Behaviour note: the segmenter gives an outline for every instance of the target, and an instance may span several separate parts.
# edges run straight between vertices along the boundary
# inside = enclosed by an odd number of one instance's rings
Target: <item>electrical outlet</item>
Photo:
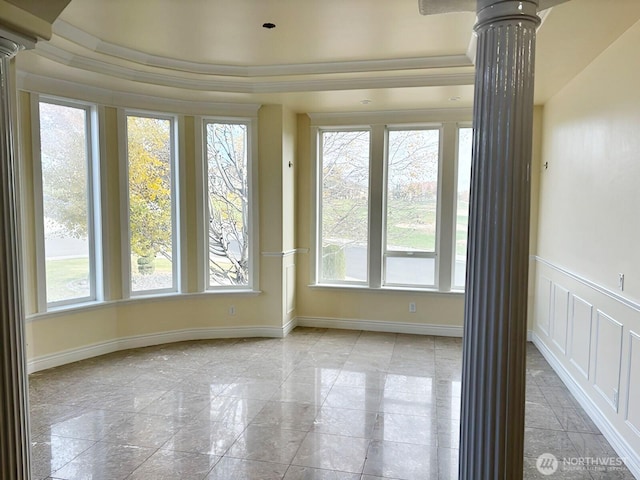
[[[415,302],[410,302],[409,305],[409,312],[412,313],[416,313],[416,306]]]
[[[228,311],[230,316],[234,316],[236,312],[235,306],[233,305],[231,305]]]
[[[620,291],[623,291],[624,289],[624,277],[625,277],[623,273],[619,273],[618,282],[618,287]]]

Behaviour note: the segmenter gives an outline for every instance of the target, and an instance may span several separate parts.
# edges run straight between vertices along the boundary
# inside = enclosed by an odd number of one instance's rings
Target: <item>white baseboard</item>
[[[534,332],[530,332],[533,338],[533,342],[553,369],[569,390],[574,397],[600,430],[604,436],[625,463],[630,471],[636,478],[640,478],[640,460],[637,454],[634,450],[611,423],[604,414],[591,399],[586,391],[575,381],[571,375],[538,335]]]
[[[260,326],[204,328],[200,329],[189,329],[144,335],[137,335],[80,347],[34,358],[27,362],[27,372],[31,373],[118,351],[183,341],[225,338],[250,338],[254,337],[277,338],[284,338],[297,326],[308,327],[346,329],[395,333],[458,337],[463,337],[463,327],[441,325],[392,322],[369,320],[313,317],[295,317],[280,328]],[[527,331],[527,340],[531,341],[532,331]]]
[[[286,337],[292,330],[296,328],[297,324],[297,318],[293,318],[283,326],[282,333],[283,333],[282,338]]]
[[[106,354],[118,351],[183,341],[226,338],[250,338],[254,337],[283,338],[296,326],[294,319],[282,327],[253,326],[239,327],[226,327],[189,329],[144,335],[137,335],[99,343],[42,356],[29,360],[27,364],[27,372],[31,373]]]
[[[463,330],[463,326],[454,326],[427,324],[404,323],[372,320],[331,318],[321,317],[297,317],[297,326],[305,327],[328,328],[356,330],[371,331],[394,333],[414,334],[455,337],[462,337]]]

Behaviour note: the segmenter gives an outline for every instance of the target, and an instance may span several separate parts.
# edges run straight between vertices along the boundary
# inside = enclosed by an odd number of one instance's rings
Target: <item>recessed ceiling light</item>
[[[277,26],[273,23],[269,22],[265,23],[262,26],[267,29],[272,29],[276,27]]]
[[[368,99],[364,99],[359,102],[363,105],[367,105],[373,102],[371,101],[373,100]]]

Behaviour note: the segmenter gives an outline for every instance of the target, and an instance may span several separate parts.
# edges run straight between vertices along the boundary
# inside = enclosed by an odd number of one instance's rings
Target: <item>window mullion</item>
[[[369,286],[372,288],[380,288],[382,283],[383,216],[384,202],[384,164],[386,144],[386,130],[384,125],[374,125],[372,128],[370,150],[370,177],[369,218]]]
[[[453,250],[455,228],[454,217],[455,199],[452,193],[456,191],[455,182],[457,124],[453,123],[444,123],[442,130],[440,165],[440,174],[438,194],[439,213],[437,235],[438,252],[437,261],[437,286],[440,291],[450,291],[452,286]]]

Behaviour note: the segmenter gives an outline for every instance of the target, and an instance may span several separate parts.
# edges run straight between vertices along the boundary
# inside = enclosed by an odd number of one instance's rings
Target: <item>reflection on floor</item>
[[[456,479],[459,430],[461,339],[352,331],[297,328],[285,339],[218,340],[179,343],[116,353],[30,375],[33,478],[112,480],[201,480],[304,479],[361,480],[386,479]],[[588,471],[574,463],[582,458],[618,457],[532,344],[528,352],[525,478],[600,479],[633,478],[624,467],[603,471]],[[549,452],[559,459],[558,470],[552,477],[540,474],[536,466],[539,455]],[[546,462],[546,469],[557,465]]]

